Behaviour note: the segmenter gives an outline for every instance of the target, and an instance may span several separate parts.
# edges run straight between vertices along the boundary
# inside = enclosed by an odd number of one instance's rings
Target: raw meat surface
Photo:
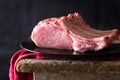
[[[68,14],[68,16],[63,16],[59,18],[50,18],[40,21],[34,28],[32,32],[31,37],[32,41],[39,47],[51,48],[62,49],[72,50],[80,52],[84,52],[90,50],[94,50],[96,51],[102,49],[106,47],[111,43],[118,38],[118,31],[117,29],[109,30],[105,31],[97,30],[91,27],[87,24],[86,24],[82,18],[78,13],[73,13],[75,14]]]

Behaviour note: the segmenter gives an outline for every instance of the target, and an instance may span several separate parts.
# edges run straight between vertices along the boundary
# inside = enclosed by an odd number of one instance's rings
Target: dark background
[[[120,1],[118,0],[0,0],[0,80],[9,80],[8,74],[9,70],[9,65],[10,59],[13,54],[21,48],[19,46],[21,42],[28,38],[30,35],[33,28],[40,20],[51,17],[59,17],[65,15],[66,15],[69,13],[79,12],[82,16],[86,23],[97,29],[106,30],[116,28],[120,30]]]

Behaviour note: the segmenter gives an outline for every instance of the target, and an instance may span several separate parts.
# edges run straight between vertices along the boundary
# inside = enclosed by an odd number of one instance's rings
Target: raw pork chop
[[[82,18],[78,13],[73,13],[75,14],[68,14],[68,16],[63,16],[59,18],[50,18],[40,21],[34,28],[32,32],[31,37],[32,41],[39,47],[51,48],[62,49],[72,50],[80,52],[84,52],[90,50],[94,50],[96,51],[102,49],[106,47],[111,43],[118,38],[118,31],[117,29],[109,30],[105,31],[97,30],[91,27],[87,24],[86,24]]]

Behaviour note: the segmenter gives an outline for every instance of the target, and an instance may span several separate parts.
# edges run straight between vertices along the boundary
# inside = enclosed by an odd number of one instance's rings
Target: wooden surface
[[[120,78],[120,61],[79,61],[63,60],[47,60],[31,59],[23,59],[19,61],[16,67],[16,69],[18,72],[25,73],[33,72],[34,76],[34,80],[119,80]]]
[[[16,68],[18,72],[44,72],[48,71],[51,72],[66,71],[80,72],[84,72],[97,73],[120,73],[120,61],[79,61],[63,60],[47,60],[31,59],[22,59],[24,60],[20,60],[17,65]]]
[[[72,72],[66,73],[68,72],[59,72],[57,73],[53,72],[55,73],[49,72],[44,72],[42,73],[38,72],[40,73],[35,73],[34,76],[34,80],[120,80],[120,74],[112,73],[108,74],[102,73],[96,73],[98,74],[94,73],[84,73]]]

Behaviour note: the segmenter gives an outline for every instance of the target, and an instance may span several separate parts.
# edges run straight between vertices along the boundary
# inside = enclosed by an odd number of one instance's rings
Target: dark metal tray
[[[28,51],[33,52],[46,56],[57,57],[62,58],[60,57],[69,58],[77,58],[75,59],[80,58],[95,58],[99,57],[97,58],[104,57],[104,58],[107,57],[116,56],[120,56],[120,44],[112,44],[105,48],[101,50],[97,51],[88,51],[83,53],[77,52],[70,50],[63,50],[57,49],[45,48],[41,48],[36,46],[33,41],[29,40],[27,40],[23,42],[20,44],[20,47]]]

